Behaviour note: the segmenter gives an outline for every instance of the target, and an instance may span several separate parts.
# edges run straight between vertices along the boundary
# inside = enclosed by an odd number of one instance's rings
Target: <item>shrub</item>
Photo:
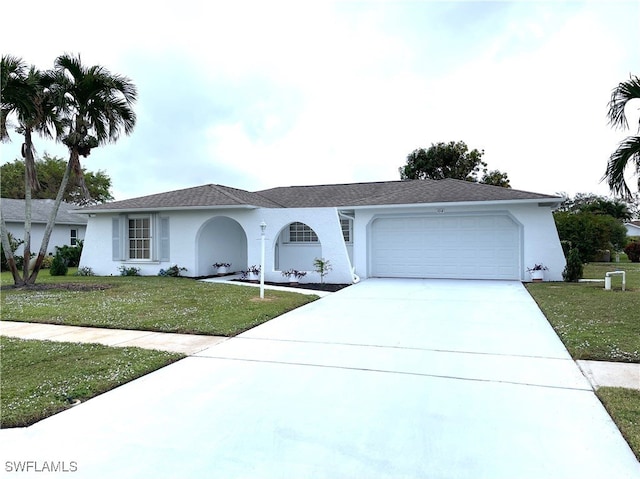
[[[50,269],[54,259],[54,256],[49,256],[49,255],[44,257],[41,265],[41,269]]]
[[[140,268],[136,267],[127,267],[123,265],[118,268],[121,276],[140,276]]]
[[[624,249],[624,251],[627,255],[630,261],[635,262],[640,262],[640,242],[632,242],[627,245]]]
[[[567,263],[565,268],[562,274],[564,281],[569,282],[576,282],[583,277],[583,264],[579,252],[576,248],[572,248],[569,252],[567,259]]]
[[[321,283],[324,283],[324,277],[332,270],[332,266],[329,259],[322,258],[315,258],[313,264],[315,269],[314,271],[320,274],[321,279]]]
[[[51,276],[65,276],[68,271],[68,266],[65,259],[59,254],[56,254],[53,258],[49,271]]]
[[[612,249],[617,251],[621,250],[626,241],[626,228],[617,220],[611,216],[605,215],[598,215],[587,212],[555,212],[554,217],[560,241],[570,241],[573,247],[578,250],[583,263],[593,261],[597,254],[598,250]]]
[[[95,276],[95,274],[92,269],[93,268],[86,266],[82,266],[84,267],[79,268],[76,273],[77,276]]]
[[[13,236],[11,232],[7,232],[8,236],[10,247],[13,254],[18,248],[18,247],[25,242],[21,239],[17,239]],[[0,270],[5,271],[10,270],[5,256],[4,249],[0,242]],[[18,268],[21,269],[22,265],[22,256],[19,257],[14,255],[14,259]],[[18,265],[18,258],[20,258],[20,262]]]
[[[160,269],[158,276],[162,276],[177,277],[181,276],[180,271],[187,271],[187,267],[179,267],[178,265],[174,265],[164,270],[165,269]]]
[[[78,246],[70,246],[66,245],[62,246],[56,246],[56,252],[60,254],[62,258],[66,260],[68,266],[74,267],[79,265],[80,260],[82,251],[83,243],[82,241],[78,241]]]

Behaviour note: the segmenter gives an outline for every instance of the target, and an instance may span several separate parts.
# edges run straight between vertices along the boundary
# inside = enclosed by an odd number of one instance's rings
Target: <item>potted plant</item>
[[[259,278],[260,270],[261,272],[261,267],[256,265],[251,265],[246,272],[247,274],[248,280],[252,282],[257,282]]]
[[[544,271],[548,271],[548,267],[547,267],[542,264],[536,264],[532,267],[527,269],[531,277],[531,280],[535,282],[540,282],[544,280]]]
[[[231,265],[231,263],[221,262],[217,262],[213,264],[213,267],[217,269],[217,275],[219,276],[227,274],[227,270]]]
[[[306,276],[307,272],[305,271],[301,271],[293,269],[288,269],[290,270],[282,271],[282,276],[288,278],[290,284],[293,285],[297,285],[300,278]]]

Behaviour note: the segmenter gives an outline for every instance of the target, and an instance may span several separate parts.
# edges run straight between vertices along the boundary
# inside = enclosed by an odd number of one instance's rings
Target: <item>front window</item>
[[[70,232],[70,245],[72,246],[76,246],[78,243],[78,239],[77,230],[75,229],[71,229]]]
[[[144,217],[129,217],[128,222],[129,254],[129,259],[151,259],[151,219],[148,215]]]
[[[294,242],[299,243],[318,243],[318,238],[315,232],[307,225],[303,223],[299,222],[294,222],[289,225],[289,242],[294,243]]]

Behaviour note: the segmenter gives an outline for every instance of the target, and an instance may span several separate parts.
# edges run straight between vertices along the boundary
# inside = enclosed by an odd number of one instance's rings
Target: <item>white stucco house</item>
[[[627,236],[629,236],[640,237],[640,220],[634,220],[636,221],[631,221],[624,224],[626,228],[627,232]]]
[[[84,239],[87,226],[87,216],[74,212],[79,206],[62,202],[58,211],[47,249],[47,255],[54,255],[56,246],[76,246],[77,242]],[[48,199],[32,199],[31,251],[37,253],[41,245],[45,229],[54,204],[54,200]],[[24,239],[25,203],[24,199],[10,199],[2,198],[0,201],[4,220],[8,231],[17,239]]]
[[[281,187],[254,192],[213,184],[87,207],[78,211],[89,216],[81,263],[100,275],[117,275],[121,266],[140,268],[141,275],[153,275],[174,264],[186,268],[185,276],[200,277],[214,274],[213,262],[232,262],[231,271],[239,271],[261,262],[261,223],[265,222],[265,281],[285,282],[280,272],[292,268],[309,272],[303,282],[319,282],[319,275],[313,272],[313,260],[317,257],[328,259],[334,267],[325,280],[331,283],[347,283],[371,277],[448,278],[530,280],[526,268],[542,263],[549,268],[546,280],[561,280],[565,261],[551,211],[563,200],[559,197],[449,179]]]

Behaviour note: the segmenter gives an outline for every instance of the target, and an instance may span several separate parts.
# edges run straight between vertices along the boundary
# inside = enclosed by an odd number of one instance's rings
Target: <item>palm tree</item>
[[[640,190],[640,136],[629,136],[621,142],[616,150],[610,157],[606,171],[602,179],[606,179],[612,192],[627,198],[632,198],[632,193],[624,178],[624,174],[628,165],[635,163],[635,172],[638,176],[638,190]],[[608,114],[609,122],[616,128],[628,129],[629,125],[625,111],[625,107],[632,100],[640,99],[640,78],[632,75],[628,81],[620,83],[612,92]]]
[[[0,113],[0,141],[10,141],[6,122],[11,114],[17,118],[18,124],[15,131],[24,136],[24,142],[21,147],[22,155],[25,161],[25,225],[23,278],[19,276],[11,250],[7,259],[16,284],[23,284],[29,273],[29,260],[31,252],[31,196],[32,190],[39,190],[39,185],[35,165],[35,150],[32,138],[34,132],[48,138],[55,138],[62,132],[58,108],[52,102],[49,88],[50,84],[48,77],[33,67],[28,68],[24,60],[8,55],[3,55],[0,61],[2,99]],[[3,221],[2,227],[4,247],[6,227]]]
[[[136,119],[132,106],[137,98],[137,90],[134,84],[126,77],[110,73],[106,68],[98,65],[87,67],[82,64],[80,56],[65,54],[55,59],[54,70],[48,75],[54,100],[61,109],[64,120],[64,132],[61,137],[61,142],[68,147],[70,156],[44,235],[43,242],[28,282],[34,282],[45,255],[57,212],[72,170],[86,197],[89,193],[85,185],[79,156],[87,157],[95,147],[117,141],[122,130],[128,135],[133,131]]]

